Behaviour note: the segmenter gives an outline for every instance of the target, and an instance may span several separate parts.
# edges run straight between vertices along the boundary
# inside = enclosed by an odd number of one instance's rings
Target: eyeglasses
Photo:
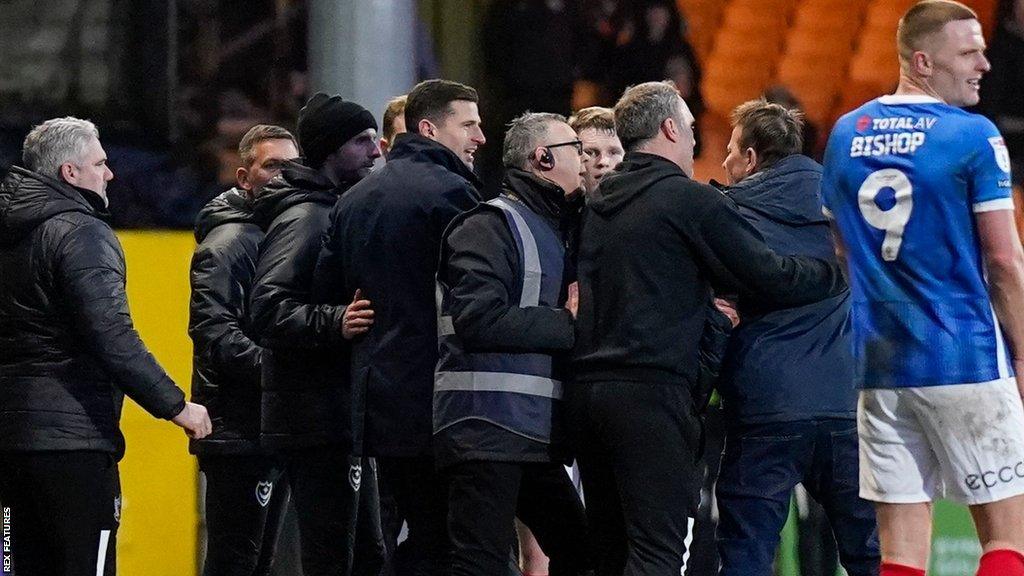
[[[578,155],[583,155],[584,151],[583,148],[583,144],[581,140],[573,140],[575,141],[570,141],[548,145],[543,147],[549,149],[565,146],[574,146],[576,150]]]

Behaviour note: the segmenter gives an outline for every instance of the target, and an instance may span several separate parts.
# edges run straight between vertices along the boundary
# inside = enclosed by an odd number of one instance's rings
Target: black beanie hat
[[[299,112],[297,127],[298,141],[308,165],[318,170],[329,155],[333,153],[350,139],[368,128],[378,129],[377,123],[373,115],[359,104],[349,101],[345,101],[339,95],[329,96],[324,93],[316,93]]]

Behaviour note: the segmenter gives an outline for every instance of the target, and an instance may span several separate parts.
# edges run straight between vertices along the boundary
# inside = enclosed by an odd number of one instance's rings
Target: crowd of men
[[[795,485],[801,482],[827,512],[845,569],[853,576],[923,576],[929,554],[931,501],[945,497],[969,505],[983,549],[979,576],[1024,576],[1024,409],[1014,371],[1024,369],[1024,256],[1013,219],[1008,156],[993,124],[958,107],[976,105],[979,80],[988,68],[980,26],[972,10],[951,0],[926,0],[911,8],[899,24],[900,82],[895,94],[874,100],[838,120],[823,167],[802,154],[802,115],[759,99],[735,109],[723,184],[693,181],[693,115],[671,82],[650,82],[627,88],[613,109],[587,108],[571,117],[528,111],[511,122],[501,149],[505,175],[500,196],[484,203],[473,161],[485,138],[473,87],[430,79],[388,105],[382,132],[370,111],[338,96],[315,94],[300,112],[295,135],[278,126],[255,125],[239,144],[238,185],[207,204],[196,222],[189,332],[195,346],[191,403],[140,342],[127,310],[124,257],[106,218],[105,185],[112,177],[94,124],[73,118],[52,119],[34,128],[24,142],[24,166],[12,168],[0,190],[0,500],[11,509],[13,568],[17,575],[114,575],[120,494],[117,464],[125,449],[117,422],[125,393],[151,414],[183,426],[206,479],[207,576],[269,574],[288,502],[297,516],[304,575],[501,575],[515,573],[516,520],[522,523],[522,554],[546,556],[550,575],[686,575],[702,481],[703,411],[714,386],[723,398],[729,430],[717,490],[720,575],[768,575]],[[576,462],[583,493],[565,466]]]

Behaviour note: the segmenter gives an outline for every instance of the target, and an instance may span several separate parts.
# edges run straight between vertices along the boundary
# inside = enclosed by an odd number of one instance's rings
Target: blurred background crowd
[[[892,88],[894,24],[909,0],[403,0],[383,3],[411,13],[410,22],[379,23],[369,32],[376,50],[413,50],[413,77],[407,83],[440,76],[480,86],[487,137],[500,144],[504,123],[524,110],[566,113],[587,105],[611,105],[626,86],[649,80],[673,79],[699,120],[701,141],[698,178],[716,177],[728,134],[727,115],[733,106],[762,92],[775,101],[807,108],[806,152],[819,159],[829,127],[839,113]],[[0,170],[19,160],[21,140],[32,125],[50,117],[70,114],[95,120],[103,132],[117,178],[111,185],[114,224],[123,228],[188,228],[205,201],[233,183],[237,142],[248,126],[262,122],[293,126],[298,109],[312,91],[311,56],[318,42],[343,43],[345,38],[310,34],[326,2],[313,0],[50,0],[2,0],[0,9],[0,150]],[[1024,153],[1024,9],[1020,0],[981,0],[970,3],[985,20],[993,68],[984,81],[981,111],[998,123],[1017,162]],[[490,191],[497,187],[500,145],[485,146],[480,171]],[[376,0],[356,9],[375,11]]]

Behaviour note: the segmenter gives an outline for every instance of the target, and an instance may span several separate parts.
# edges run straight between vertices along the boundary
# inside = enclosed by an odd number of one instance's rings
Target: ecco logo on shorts
[[[1008,483],[1016,479],[1024,479],[1024,461],[1020,461],[1013,466],[1005,466],[996,471],[987,471],[980,474],[970,474],[965,477],[965,483],[968,488],[972,490],[977,490],[983,487],[990,488],[994,487],[999,483]]]

